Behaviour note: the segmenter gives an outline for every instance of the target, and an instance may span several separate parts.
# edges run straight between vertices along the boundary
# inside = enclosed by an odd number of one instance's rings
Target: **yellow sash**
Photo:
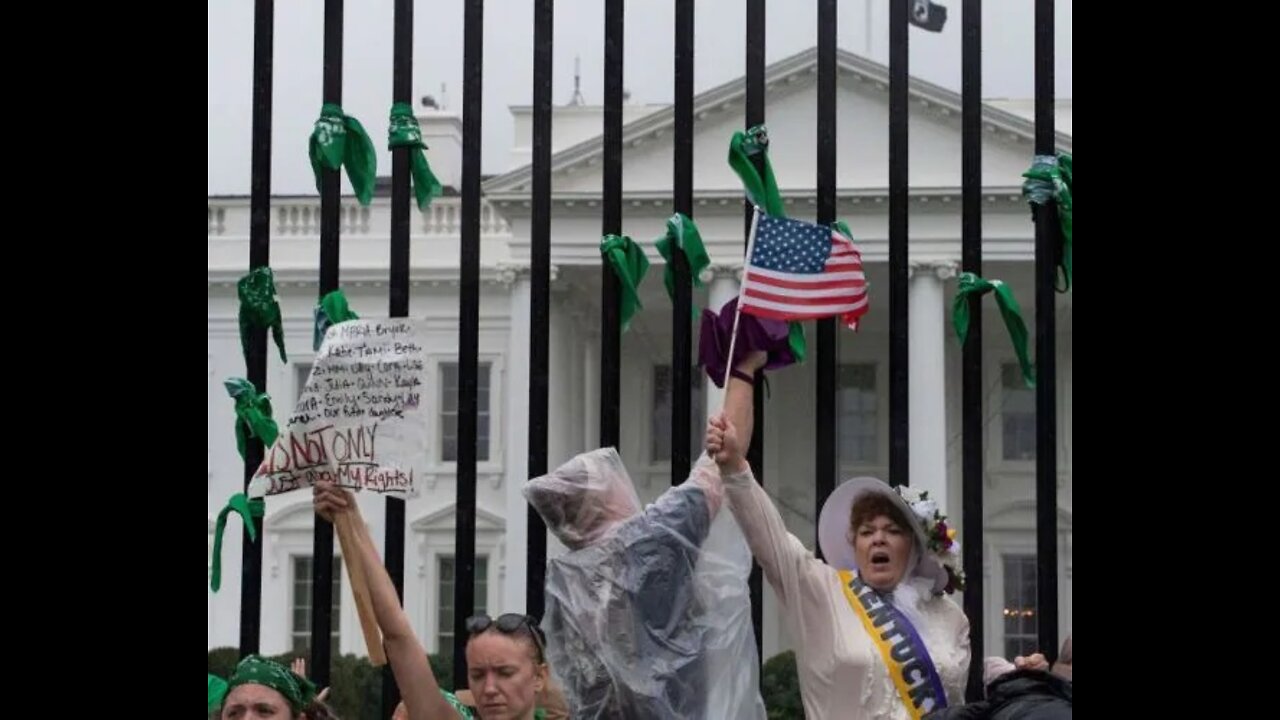
[[[903,702],[914,720],[918,720],[928,713],[946,707],[946,698],[934,665],[923,642],[903,613],[881,599],[876,591],[866,584],[853,571],[841,570],[839,574],[843,591],[850,605],[861,621],[868,635],[876,646]]]

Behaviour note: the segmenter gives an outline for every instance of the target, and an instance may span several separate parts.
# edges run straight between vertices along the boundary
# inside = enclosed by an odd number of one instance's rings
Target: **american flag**
[[[757,211],[756,228],[752,251],[745,269],[740,307],[743,312],[761,317],[789,321],[839,316],[847,327],[856,330],[858,319],[868,311],[867,286],[859,250],[851,239],[833,228],[791,219],[771,217]]]

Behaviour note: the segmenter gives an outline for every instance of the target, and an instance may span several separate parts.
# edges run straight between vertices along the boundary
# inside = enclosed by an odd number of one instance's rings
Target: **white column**
[[[576,349],[574,323],[571,313],[573,303],[581,301],[569,286],[553,286],[550,323],[549,379],[549,423],[548,430],[549,442],[548,467],[554,468],[581,451],[582,425],[583,419],[579,412],[582,382],[575,374],[575,367],[580,361],[581,351]]]
[[[909,445],[910,483],[913,488],[927,491],[943,511],[947,513],[946,460],[947,454],[945,344],[946,331],[944,281],[956,275],[956,265],[950,262],[913,262],[910,267],[909,304]]]
[[[737,297],[740,291],[741,266],[715,265],[708,268],[713,277],[708,284],[708,309],[718,313],[725,304]],[[724,399],[724,391],[708,378],[704,378],[704,408],[707,419],[720,412]],[[695,334],[700,333],[700,319],[698,326],[693,329]]]
[[[581,354],[580,350],[575,349],[573,323],[569,308],[582,301],[574,292],[570,281],[558,285],[553,283],[550,322],[551,327],[548,378],[549,395],[548,416],[548,469],[554,469],[581,451],[584,434],[581,413],[577,412],[580,395],[575,395],[575,390],[582,387],[581,379],[574,375],[574,366]],[[548,533],[547,556],[553,558],[565,553],[565,547],[556,539],[555,534]]]
[[[525,609],[526,579],[527,515],[522,489],[527,477],[528,423],[529,419],[530,329],[531,286],[529,268],[525,266],[510,266],[502,269],[502,279],[509,292],[510,320],[505,368],[505,419],[503,456],[505,465],[505,549],[500,612],[524,613]]]
[[[600,435],[599,428],[600,402],[600,344],[598,331],[584,330],[582,334],[582,371],[583,405],[581,417],[584,418],[582,448],[593,449],[599,446]]]

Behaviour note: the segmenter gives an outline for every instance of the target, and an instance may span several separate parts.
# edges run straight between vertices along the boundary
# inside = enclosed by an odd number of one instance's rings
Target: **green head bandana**
[[[249,684],[256,684],[271,688],[281,693],[295,713],[300,712],[313,701],[316,695],[316,689],[310,681],[297,675],[284,666],[256,655],[250,655],[241,660],[227,684],[227,693],[240,685]]]

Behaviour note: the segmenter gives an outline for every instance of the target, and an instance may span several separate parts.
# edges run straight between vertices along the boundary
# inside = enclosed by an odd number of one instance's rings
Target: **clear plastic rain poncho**
[[[542,625],[546,632],[549,667],[563,685],[574,719],[619,718],[681,718],[686,720],[763,719],[766,713],[760,697],[748,584],[751,554],[729,511],[719,512],[724,498],[717,467],[703,455],[686,482],[665,492],[658,500],[643,509],[618,453],[610,447],[578,455],[550,474],[528,481],[523,494],[569,551],[547,563],[546,610]]]

